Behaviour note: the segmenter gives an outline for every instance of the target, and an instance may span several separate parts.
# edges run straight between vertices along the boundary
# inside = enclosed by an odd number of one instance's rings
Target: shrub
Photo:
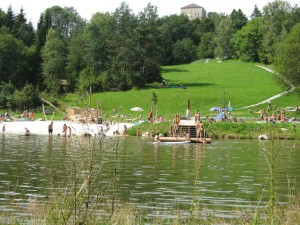
[[[22,110],[31,109],[35,108],[40,105],[40,101],[39,94],[38,90],[31,84],[26,84],[22,89],[18,90],[15,91],[13,95],[13,101],[14,105],[12,107],[18,110]]]

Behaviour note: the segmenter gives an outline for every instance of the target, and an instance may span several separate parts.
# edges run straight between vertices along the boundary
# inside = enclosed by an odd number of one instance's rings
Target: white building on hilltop
[[[204,8],[195,4],[191,4],[186,6],[185,6],[181,8],[181,13],[186,15],[188,16],[190,20],[198,18],[201,19],[206,18],[206,12]]]

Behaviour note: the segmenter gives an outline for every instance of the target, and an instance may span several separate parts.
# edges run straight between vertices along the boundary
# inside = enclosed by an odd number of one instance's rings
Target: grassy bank
[[[237,123],[231,122],[208,122],[204,122],[207,136],[216,139],[258,139],[259,136],[264,134],[269,135],[272,130],[272,135],[277,139],[289,139],[293,140],[300,139],[300,126],[296,124],[292,123],[258,123],[254,121],[238,122]],[[136,130],[139,126],[141,133],[151,132],[149,133],[154,134],[159,133],[165,136],[170,136],[170,129],[171,123],[166,122],[157,124],[145,122],[137,126],[132,127],[129,131],[128,134],[133,136],[136,135]]]
[[[209,108],[227,106],[229,100],[235,109],[230,115],[237,118],[250,117],[254,120],[259,120],[259,111],[267,107],[266,103],[254,108],[252,113],[247,109],[238,109],[246,106],[256,104],[275,95],[284,91],[274,80],[273,74],[257,66],[257,64],[234,61],[219,62],[215,60],[211,60],[208,64],[203,61],[198,61],[187,65],[167,66],[162,68],[162,76],[168,83],[168,87],[161,87],[161,84],[155,83],[149,85],[143,89],[134,89],[124,92],[113,92],[93,93],[91,101],[91,107],[96,108],[101,107],[103,120],[112,120],[126,122],[125,118],[133,120],[140,116],[140,112],[132,112],[130,109],[137,106],[143,108],[142,117],[146,121],[151,108],[154,116],[161,115],[171,121],[174,114],[180,114],[185,115],[188,99],[190,99],[192,116],[199,109],[201,117],[214,117],[220,112],[211,112]],[[241,125],[237,124],[217,124],[209,126],[214,133],[208,134],[217,137],[256,138],[257,134],[268,132],[264,125],[246,123]],[[87,95],[69,94],[56,101],[59,105],[61,110],[65,111],[66,107],[71,106],[77,106],[85,108],[89,106],[89,100]],[[277,113],[287,107],[294,107],[299,105],[300,99],[296,93],[292,93],[281,97],[272,101],[272,107],[277,106],[278,110],[269,111],[268,114]],[[154,125],[144,123],[141,127],[142,131],[154,133],[159,132],[167,135],[170,124]],[[279,129],[277,136],[281,138],[287,134],[287,138],[297,138],[297,132],[291,134],[291,125],[279,125],[289,130],[289,132],[285,132]],[[49,115],[45,118],[41,110],[35,112],[35,118],[47,119],[51,119],[53,115]],[[286,117],[294,117],[299,119],[300,112],[296,112],[286,111]],[[53,120],[60,120],[65,116],[56,111]],[[157,105],[153,105],[151,99],[154,91],[158,100]],[[120,120],[115,117],[115,109],[119,110],[119,114],[125,116]],[[13,112],[14,115],[21,114],[20,112]],[[135,131],[131,131],[131,135],[135,135]],[[186,87],[183,90],[180,85]],[[6,110],[0,110],[3,114]],[[254,130],[261,129],[257,132]]]

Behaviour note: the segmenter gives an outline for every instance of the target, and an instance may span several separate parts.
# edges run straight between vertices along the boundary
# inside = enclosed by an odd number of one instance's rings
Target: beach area
[[[135,124],[125,123],[117,123],[110,125],[91,123],[76,123],[68,121],[53,121],[53,135],[62,135],[62,132],[64,124],[71,129],[71,134],[80,136],[85,135],[93,136],[98,135],[102,128],[105,132],[105,136],[114,136],[114,134],[117,130],[121,134],[125,124],[127,128],[131,127]],[[51,121],[41,121],[38,120],[34,121],[24,121],[4,122],[0,122],[0,134],[12,134],[25,135],[25,128],[29,129],[31,135],[48,135],[48,127]]]

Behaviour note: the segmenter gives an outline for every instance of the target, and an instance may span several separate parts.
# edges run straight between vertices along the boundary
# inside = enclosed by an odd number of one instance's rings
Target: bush
[[[39,106],[40,104],[39,92],[38,91],[32,84],[26,84],[22,89],[18,90],[15,91],[13,97],[14,97],[13,102],[13,106],[11,107],[18,110],[22,110],[33,109]]]
[[[15,89],[14,85],[10,82],[9,83],[1,82],[0,87],[0,108],[4,109],[11,106],[12,101],[13,97],[13,92],[14,94]]]

